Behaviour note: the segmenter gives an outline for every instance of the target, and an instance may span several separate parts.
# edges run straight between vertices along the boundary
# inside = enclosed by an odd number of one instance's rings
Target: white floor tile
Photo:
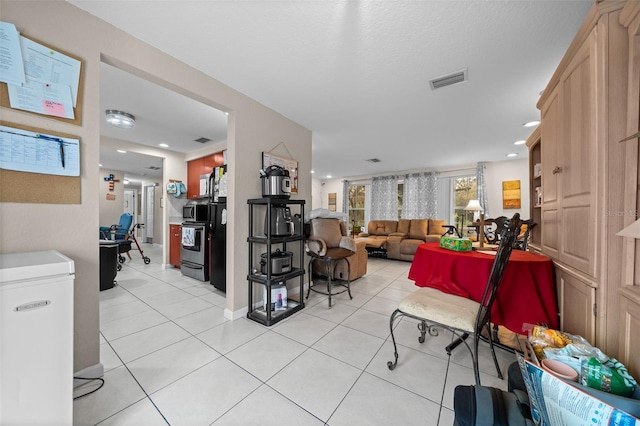
[[[166,426],[167,424],[162,416],[148,398],[146,398],[140,401],[110,417],[100,424],[100,426],[114,426],[125,425],[148,426]]]
[[[208,425],[212,423],[261,385],[261,382],[242,369],[225,358],[218,359],[195,371],[150,396],[151,398],[172,426],[189,425]]]
[[[253,321],[243,318],[233,321],[229,321],[215,327],[199,334],[195,336],[221,354],[226,354],[235,349],[245,344],[269,330]]]
[[[192,334],[197,334],[217,326],[227,321],[224,317],[224,312],[222,308],[211,305],[207,303],[205,309],[176,318],[174,322]]]
[[[216,426],[228,425],[243,426],[250,425],[273,426],[281,426],[289,424],[293,424],[301,426],[322,426],[324,423],[309,413],[305,410],[266,385],[263,385],[213,423]]]
[[[357,308],[343,304],[333,303],[330,309],[327,302],[317,304],[311,308],[305,309],[304,313],[311,315],[339,324],[355,312]]]
[[[124,366],[121,366],[104,373],[104,386],[96,392],[78,399],[74,401],[74,425],[94,425],[144,398],[145,394]],[[74,397],[81,395],[95,388],[92,384],[75,388]]]
[[[435,403],[394,385],[377,377],[364,373],[358,380],[328,422],[332,426],[368,425],[373,426],[378,425],[382,426],[393,425],[436,425],[439,411],[439,404]]]
[[[367,367],[366,371],[374,375],[431,400],[436,403],[440,403],[443,391],[442,386],[434,386],[435,383],[442,384],[446,376],[447,361],[406,347],[399,347],[399,360],[394,370],[389,370],[387,362],[393,360],[393,346],[388,340],[375,357]]]
[[[335,323],[301,312],[284,320],[272,327],[273,331],[308,346],[312,345],[325,335],[331,330],[336,327]]]
[[[149,309],[133,315],[118,319],[101,323],[101,331],[104,337],[108,340],[112,340],[132,334],[139,331],[144,330],[169,321],[167,317],[152,309]]]
[[[167,322],[121,338],[113,340],[111,343],[114,349],[120,356],[125,363],[132,361],[140,357],[189,337],[190,334],[172,322]]]
[[[362,370],[366,367],[373,358],[385,341],[380,338],[339,325],[311,347],[312,348]]]
[[[270,331],[259,336],[251,341],[227,354],[226,357],[241,367],[261,380],[266,381],[301,354],[307,347],[274,332]]]
[[[327,421],[335,409],[346,395],[361,374],[361,370],[314,350],[310,349],[290,363],[267,383],[270,386],[323,421]]]
[[[103,366],[104,372],[114,369],[124,364],[122,362],[119,358],[115,351],[113,350],[108,342],[100,343],[100,361]]]
[[[381,338],[385,339],[390,335],[389,324],[389,316],[373,312],[360,309],[342,322],[342,325]]]
[[[194,337],[190,337],[128,363],[128,367],[145,391],[150,394],[164,387],[186,375],[218,358],[220,354]]]

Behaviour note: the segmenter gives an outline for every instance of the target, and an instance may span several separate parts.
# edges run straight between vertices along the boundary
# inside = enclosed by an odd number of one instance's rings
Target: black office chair
[[[392,314],[390,320],[390,327],[394,348],[394,360],[387,363],[388,369],[393,370],[397,366],[398,358],[398,351],[394,333],[394,324],[397,319],[404,316],[419,320],[418,328],[420,332],[419,342],[424,343],[427,331],[432,336],[438,336],[438,326],[450,331],[459,339],[446,348],[448,355],[460,343],[464,343],[471,353],[476,383],[480,385],[478,362],[478,345],[482,329],[487,328],[488,339],[495,366],[499,377],[503,377],[494,350],[492,334],[490,329],[491,319],[491,310],[505,269],[513,248],[514,242],[519,232],[520,217],[517,212],[504,229],[501,235],[500,242],[493,265],[480,302],[446,293],[434,288],[424,287],[415,291],[403,299],[398,307]],[[466,340],[469,336],[473,336],[474,349],[472,350]]]

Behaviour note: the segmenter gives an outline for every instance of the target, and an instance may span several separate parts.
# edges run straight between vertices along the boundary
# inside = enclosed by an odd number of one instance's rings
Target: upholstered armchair
[[[346,280],[347,278],[352,281],[366,274],[367,270],[367,254],[365,241],[357,241],[347,236],[347,231],[345,223],[341,220],[333,218],[315,218],[310,221],[309,228],[309,234],[306,241],[306,248],[307,252],[320,256],[331,254],[341,249],[346,249],[354,252],[346,258],[348,265],[344,262],[337,262],[332,279]],[[314,261],[314,273],[326,276],[327,274],[324,262]],[[349,268],[351,273],[347,276]]]
[[[364,241],[356,243],[352,238],[348,237],[345,223],[339,219],[327,218],[316,218],[311,220],[309,231],[305,246],[307,253],[312,258],[309,262],[309,289],[307,297],[312,290],[329,296],[329,307],[331,307],[331,297],[344,291],[348,291],[351,298],[351,282],[365,274],[367,270],[367,253]],[[340,291],[333,291],[337,285],[345,288]]]

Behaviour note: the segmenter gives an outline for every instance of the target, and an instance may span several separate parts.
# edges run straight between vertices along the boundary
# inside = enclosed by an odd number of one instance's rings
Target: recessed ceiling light
[[[541,123],[540,122],[539,120],[533,120],[535,121],[530,121],[523,124],[523,127],[532,127],[536,126]]]
[[[514,144],[515,145],[522,145],[526,144],[526,141],[524,140],[517,140],[519,141],[515,141]]]
[[[127,185],[131,182],[127,179],[124,179],[123,183],[126,185]]]
[[[519,154],[515,153],[510,153],[505,155],[508,157],[515,157]]]
[[[164,148],[168,148],[169,146],[168,144],[164,143],[160,143],[159,146]]]
[[[313,174],[315,173],[314,170],[311,170],[310,173]]]
[[[113,126],[125,129],[130,129],[135,127],[135,117],[131,114],[124,112],[116,110],[105,110],[106,117],[106,121]]]
[[[101,164],[99,164],[99,167],[103,167],[103,165]]]
[[[127,153],[127,151],[119,149],[118,148],[117,152],[122,153]]]
[[[326,177],[327,179],[331,179],[333,177],[331,175],[327,175]]]

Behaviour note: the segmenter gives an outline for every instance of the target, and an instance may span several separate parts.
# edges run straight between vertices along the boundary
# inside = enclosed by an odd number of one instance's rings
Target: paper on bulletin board
[[[66,176],[80,176],[80,170],[79,139],[75,139],[48,134],[33,132],[6,126],[0,126],[0,168],[8,170]]]
[[[0,40],[3,40],[0,44],[0,81],[10,84],[19,85],[25,83],[25,75],[21,50],[20,45],[20,36],[14,24],[0,21]]]

